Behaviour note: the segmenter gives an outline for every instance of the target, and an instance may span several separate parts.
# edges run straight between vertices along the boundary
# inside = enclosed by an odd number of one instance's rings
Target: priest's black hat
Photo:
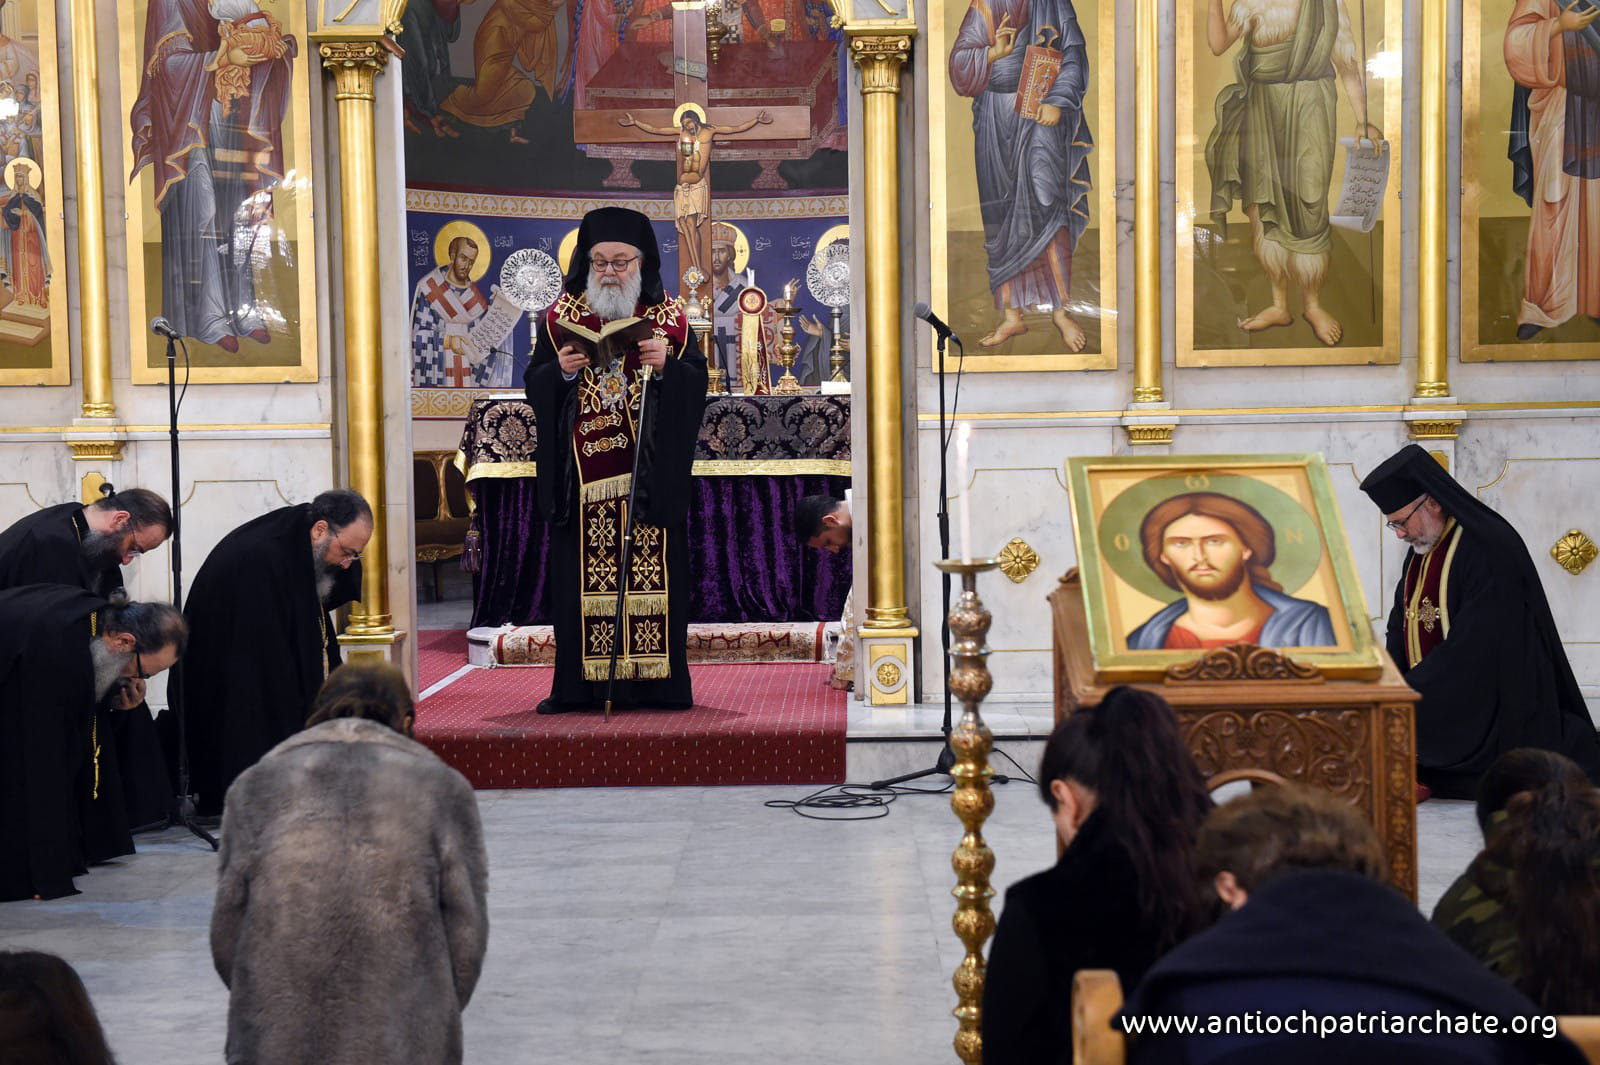
[[[1385,514],[1399,511],[1430,491],[1421,474],[1434,471],[1444,472],[1436,460],[1417,444],[1410,444],[1383,462],[1361,482],[1360,487]]]
[[[642,256],[640,267],[641,287],[640,299],[647,307],[660,303],[665,297],[660,271],[661,263],[659,246],[649,219],[643,213],[627,208],[608,206],[594,209],[586,213],[580,225],[565,280],[565,290],[574,297],[584,293],[588,287],[591,251],[596,244],[608,242],[622,242],[638,248]]]

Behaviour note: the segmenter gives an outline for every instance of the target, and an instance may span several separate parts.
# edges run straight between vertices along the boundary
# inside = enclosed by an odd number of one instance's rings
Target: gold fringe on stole
[[[582,595],[581,614],[585,617],[610,617],[616,612],[616,597],[614,593],[600,595]]]
[[[585,503],[600,502],[613,499],[626,498],[629,492],[631,474],[624,474],[592,483],[580,484],[580,500]]]
[[[625,597],[625,613],[631,617],[662,614],[664,623],[668,608],[668,596],[664,593],[630,594]],[[613,610],[615,605],[613,600]]]
[[[650,656],[652,657],[637,660],[633,662],[635,679],[646,680],[670,678],[670,664],[667,658],[660,656]]]

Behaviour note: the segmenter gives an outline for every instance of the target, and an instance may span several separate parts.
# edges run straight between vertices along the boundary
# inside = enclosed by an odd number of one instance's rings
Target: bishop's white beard
[[[90,641],[90,653],[94,671],[95,700],[97,704],[104,701],[113,686],[125,673],[127,666],[133,657],[132,653],[119,653],[111,650],[101,637],[93,637]]]
[[[602,284],[602,280],[610,280],[615,275],[598,275],[591,271],[586,296],[589,307],[604,322],[633,316],[642,288],[642,274],[637,272],[617,285]]]
[[[319,549],[315,544],[311,547],[314,566],[317,593],[319,605],[325,603],[332,589],[340,567],[336,564],[330,565],[327,560],[335,537],[330,534]]]

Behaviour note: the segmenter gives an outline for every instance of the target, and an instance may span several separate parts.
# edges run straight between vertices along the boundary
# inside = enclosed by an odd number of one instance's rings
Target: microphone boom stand
[[[878,790],[931,775],[948,774],[956,761],[950,742],[952,731],[952,694],[949,683],[950,663],[950,632],[948,618],[950,612],[951,578],[949,572],[941,573],[942,593],[941,636],[944,676],[944,709],[942,723],[943,745],[934,766],[895,777],[871,782],[870,788]],[[950,557],[950,536],[948,506],[948,465],[947,458],[949,435],[946,426],[946,398],[945,353],[948,330],[936,329],[937,347],[939,413],[938,424],[940,461],[938,527],[941,559]]]
[[[216,851],[219,842],[196,822],[194,797],[190,792],[190,770],[184,709],[183,664],[180,658],[171,668],[168,689],[169,707],[173,713],[177,736],[177,793],[173,802],[172,817]],[[173,333],[165,333],[168,384],[171,481],[173,523],[170,539],[170,553],[172,584],[172,605],[182,612],[181,510],[178,412],[175,370],[177,339]]]

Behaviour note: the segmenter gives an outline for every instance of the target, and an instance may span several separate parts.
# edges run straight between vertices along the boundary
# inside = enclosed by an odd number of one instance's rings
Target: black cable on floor
[[[823,821],[851,821],[876,819],[888,816],[891,804],[901,795],[942,795],[953,790],[954,780],[938,788],[921,788],[902,785],[878,789],[858,784],[831,785],[797,800],[770,800],[763,803],[764,807],[789,810],[799,816]],[[995,775],[990,784],[1003,784],[1019,778],[1033,784],[1038,783],[1013,757],[1003,750],[995,748],[990,753],[1004,758],[1017,768],[1017,776]],[[828,813],[808,812],[815,810]]]

